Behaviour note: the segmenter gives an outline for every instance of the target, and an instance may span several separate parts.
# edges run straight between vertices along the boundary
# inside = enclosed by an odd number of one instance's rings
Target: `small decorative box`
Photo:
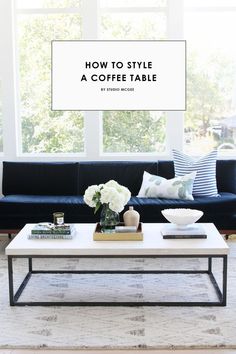
[[[95,230],[93,234],[93,240],[96,241],[142,241],[143,239],[142,223],[138,223],[140,224],[135,232],[114,232],[108,233],[102,232],[101,226],[99,222],[98,224],[97,222]],[[124,223],[121,223],[117,226],[122,227],[124,227]]]

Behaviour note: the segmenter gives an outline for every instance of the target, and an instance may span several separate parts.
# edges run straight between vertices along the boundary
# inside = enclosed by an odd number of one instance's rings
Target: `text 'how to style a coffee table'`
[[[95,228],[95,224],[74,224],[76,231],[75,237],[71,240],[27,239],[34,224],[27,224],[11,242],[6,249],[6,254],[8,258],[9,288],[10,306],[22,306],[26,305],[39,306],[140,306],[152,306],[156,305],[165,306],[226,306],[227,282],[227,257],[229,249],[226,243],[213,224],[201,224],[205,230],[207,235],[207,239],[172,239],[164,240],[161,235],[160,230],[166,224],[143,224],[144,241],[93,241],[93,232]],[[42,274],[63,274],[67,273],[76,274],[207,274],[211,282],[217,296],[217,301],[122,301],[118,302],[104,301],[55,301],[51,302],[45,301],[20,301],[20,297],[31,277],[35,274]],[[193,258],[203,258],[207,259],[207,270],[154,270],[38,270],[34,269],[32,259],[37,258],[126,258],[180,258],[184,259]],[[16,292],[14,290],[13,267],[13,260],[16,258],[24,258],[28,259],[28,272],[23,281]],[[222,259],[222,283],[220,287],[213,273],[212,264],[215,258]]]

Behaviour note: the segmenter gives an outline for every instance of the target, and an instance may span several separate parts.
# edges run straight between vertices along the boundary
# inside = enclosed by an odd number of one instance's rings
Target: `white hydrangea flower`
[[[114,211],[118,213],[120,213],[124,208],[124,196],[120,193],[117,191],[113,194],[112,195],[109,204],[109,208]]]
[[[95,213],[102,204],[109,204],[109,208],[114,211],[118,213],[122,211],[129,200],[131,196],[130,192],[127,187],[122,186],[115,181],[111,180],[104,184],[94,185],[87,188],[84,195],[84,200],[87,205],[91,207],[95,208]]]
[[[117,193],[116,189],[112,187],[108,187],[105,185],[103,189],[101,191],[101,196],[100,200],[102,204],[106,203],[106,204],[110,202],[112,198],[112,196],[116,193]]]
[[[119,193],[123,194],[124,198],[124,202],[126,205],[129,200],[131,196],[131,194],[129,190],[125,187],[119,184],[115,181],[113,180],[111,180],[105,184],[105,186],[112,187],[116,189]]]
[[[113,180],[108,181],[107,184],[106,182],[104,186],[108,187],[112,187],[116,189],[117,190],[118,189],[120,185],[115,181]]]
[[[131,194],[128,188],[124,187],[125,186],[120,186],[121,193],[123,194],[124,198],[124,205],[126,205],[130,199],[131,198]]]
[[[96,201],[94,201],[94,197],[97,192],[100,192],[100,190],[99,186],[95,185],[91,185],[93,186],[89,186],[86,190],[84,196],[84,200],[87,205],[91,207],[96,207]]]

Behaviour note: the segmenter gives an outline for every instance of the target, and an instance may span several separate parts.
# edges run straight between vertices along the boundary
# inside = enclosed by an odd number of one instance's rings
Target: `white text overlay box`
[[[172,110],[185,110],[186,102],[186,42],[181,40],[171,41],[52,41],[52,110]]]

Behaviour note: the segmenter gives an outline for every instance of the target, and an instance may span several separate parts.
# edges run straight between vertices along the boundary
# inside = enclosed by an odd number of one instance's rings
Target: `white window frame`
[[[166,138],[165,143],[165,152],[135,153],[107,153],[103,152],[103,146],[100,145],[100,156],[103,158],[110,158],[115,157],[118,159],[127,159],[127,158],[136,160],[142,158],[142,159],[151,160],[158,158],[159,159],[166,159],[170,158],[171,154],[172,148],[175,148],[181,150],[183,149],[183,134],[181,134],[181,130],[183,130],[183,112],[169,111],[165,112],[166,122],[166,130],[165,134]],[[134,13],[162,13],[166,14],[167,22],[166,27],[167,25],[166,39],[183,39],[183,28],[179,29],[179,23],[178,19],[182,12],[183,0],[167,0],[167,7],[108,7],[100,8],[100,14],[113,13],[111,14]],[[173,120],[174,119],[177,125],[173,125]],[[102,144],[102,136],[100,140]]]
[[[167,0],[167,8],[159,8],[157,9],[149,7],[143,8],[138,7],[134,8],[99,8],[99,0],[82,0],[82,9],[72,8],[63,9],[59,8],[45,9],[15,9],[15,0],[0,0],[0,52],[5,54],[0,56],[0,77],[2,78],[3,122],[3,145],[4,152],[0,159],[9,160],[19,160],[32,161],[37,158],[38,161],[63,160],[140,160],[171,159],[171,153],[172,147],[183,151],[184,143],[184,112],[166,112],[166,149],[165,153],[161,154],[157,152],[153,153],[102,153],[102,113],[98,111],[88,111],[84,112],[84,131],[85,149],[84,153],[56,153],[24,154],[20,151],[21,141],[20,134],[21,130],[19,108],[19,97],[17,69],[18,65],[14,31],[16,20],[16,13],[71,13],[82,12],[82,27],[83,39],[91,39],[95,40],[100,38],[99,33],[100,14],[106,12],[118,13],[127,12],[137,13],[145,11],[148,12],[158,11],[167,13],[167,39],[183,39],[184,10],[189,11],[206,11],[206,8],[197,7],[184,9],[184,0]],[[219,11],[219,7],[210,7],[210,11]]]
[[[185,4],[183,10],[183,16],[185,16],[185,14],[189,12],[197,13],[206,13],[208,12],[213,13],[232,12],[236,12],[236,3],[235,1],[235,6],[227,6],[223,5],[215,6],[201,6],[201,4],[198,5],[200,6],[189,6],[188,4],[188,0],[181,0],[185,2]],[[236,159],[236,154],[235,149],[231,149],[233,150],[221,151],[223,150],[218,150],[218,156],[222,159]],[[184,121],[183,123],[183,134],[184,132]],[[184,17],[182,22],[183,24],[184,22]]]

